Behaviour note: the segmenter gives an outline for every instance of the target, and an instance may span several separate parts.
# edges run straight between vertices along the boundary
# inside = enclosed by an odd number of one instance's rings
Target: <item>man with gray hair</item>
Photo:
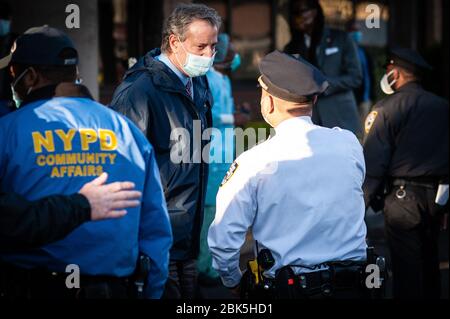
[[[164,23],[161,49],[154,49],[141,58],[126,74],[123,82],[116,90],[111,103],[111,107],[129,117],[145,134],[155,149],[158,164],[172,227],[174,239],[170,255],[169,277],[163,298],[193,298],[197,279],[196,260],[199,249],[199,239],[202,222],[208,171],[207,163],[200,159],[203,148],[210,142],[201,138],[203,132],[212,125],[211,107],[212,100],[205,75],[213,63],[218,32],[222,21],[215,10],[200,4],[179,4]],[[179,143],[178,137],[174,139],[173,134],[181,130],[189,137],[183,141],[182,152],[188,147],[187,155],[179,162],[173,161],[171,156]]]

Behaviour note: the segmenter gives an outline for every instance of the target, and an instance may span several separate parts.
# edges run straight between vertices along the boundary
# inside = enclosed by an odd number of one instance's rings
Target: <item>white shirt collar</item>
[[[166,54],[162,53],[159,56],[155,57],[155,59],[163,63],[171,69],[177,76],[180,79],[184,86],[186,86],[188,81],[191,79],[187,76],[176,67],[170,60]]]

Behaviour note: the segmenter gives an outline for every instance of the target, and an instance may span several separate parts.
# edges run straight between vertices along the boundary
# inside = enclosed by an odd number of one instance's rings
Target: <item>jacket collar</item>
[[[93,99],[93,98],[89,91],[85,86],[77,84],[70,82],[61,82],[63,83],[48,85],[32,91],[27,96],[23,101],[21,107],[25,105],[33,102],[39,100],[45,100],[50,99],[54,97],[75,97]]]
[[[161,62],[162,62],[171,69],[172,72],[175,73],[180,80],[183,84],[185,87],[190,78],[181,71],[176,67],[165,53],[161,53],[160,55],[155,58],[156,59]]]
[[[152,77],[153,83],[157,86],[163,89],[171,91],[182,92],[186,90],[177,76],[170,68],[160,61],[156,60],[155,57],[161,54],[161,50],[157,48],[149,52],[144,56],[130,69],[125,73],[125,78],[135,72],[145,70],[149,71]]]
[[[421,84],[417,81],[412,81],[410,82],[409,82],[400,87],[396,92],[399,92],[407,90],[415,90],[420,89],[422,88]]]

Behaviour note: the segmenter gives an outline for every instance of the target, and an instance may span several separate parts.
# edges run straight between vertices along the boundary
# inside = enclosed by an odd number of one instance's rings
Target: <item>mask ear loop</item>
[[[15,87],[25,75],[31,68],[29,66],[27,69],[23,71],[21,75],[16,79],[15,79],[14,83],[11,84],[12,88],[15,89]],[[32,91],[33,87],[32,85],[27,91],[26,96]]]
[[[394,79],[390,84],[389,81],[389,77],[394,73],[394,69],[390,71],[387,75],[389,86],[391,86],[397,82],[397,79]]]
[[[33,84],[27,91],[26,95],[28,96],[31,92],[33,88]],[[32,69],[30,68],[32,67],[28,68],[28,69]],[[36,72],[35,70],[34,72]]]
[[[78,66],[76,66],[76,77],[75,84],[79,85],[83,83],[83,79],[80,76],[80,74]]]
[[[177,38],[181,45],[183,49],[187,54],[187,60],[189,57],[189,53],[184,47],[184,46],[181,41],[178,35]],[[188,63],[182,64],[181,64],[179,60],[178,55],[179,54],[175,53],[175,56],[179,65],[184,69],[184,66]]]
[[[28,68],[22,72],[17,79],[16,78],[12,84],[11,82],[12,87],[15,88],[15,87],[18,83],[24,76],[28,71],[31,68]]]

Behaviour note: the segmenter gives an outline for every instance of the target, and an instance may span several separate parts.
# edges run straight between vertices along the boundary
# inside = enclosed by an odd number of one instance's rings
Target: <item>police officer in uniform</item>
[[[438,247],[439,221],[442,213],[448,211],[444,195],[446,187],[448,197],[449,117],[449,105],[447,101],[423,89],[420,83],[420,76],[432,67],[416,52],[403,47],[391,50],[386,67],[386,72],[380,83],[382,90],[389,96],[380,101],[366,119],[365,127],[364,152],[367,168],[367,176],[364,184],[365,202],[376,210],[384,209],[386,234],[391,254],[394,286],[394,297],[407,298],[439,298],[440,289]]]
[[[153,148],[139,129],[126,118],[93,100],[87,88],[76,83],[78,54],[70,38],[58,29],[45,26],[29,29],[17,39],[10,54],[0,61],[0,67],[8,66],[13,77],[12,88],[17,110],[0,119],[0,191],[17,193],[29,200],[34,200],[54,194],[68,195],[78,191],[86,182],[107,171],[111,181],[128,180],[136,185],[136,189],[142,192],[142,204],[128,210],[123,218],[84,223],[61,240],[32,249],[0,253],[0,263],[2,278],[0,294],[10,298],[20,297],[45,298],[127,298],[129,290],[134,290],[132,276],[142,259],[150,270],[138,280],[140,297],[160,298],[168,275],[169,250],[172,243],[172,233]],[[79,285],[67,286],[67,266],[72,264],[78,266]]]
[[[232,165],[217,194],[217,208],[215,218],[209,229],[208,242],[213,258],[213,267],[218,271],[225,286],[237,291],[243,275],[239,267],[240,248],[244,242],[247,230],[251,227],[259,255],[265,251],[265,259],[273,258],[272,266],[264,272],[264,279],[277,283],[274,293],[280,297],[332,296],[339,297],[340,284],[349,288],[347,292],[354,297],[362,296],[358,275],[361,269],[357,265],[366,261],[366,226],[364,220],[364,202],[362,189],[365,173],[365,167],[362,147],[352,132],[338,128],[327,128],[315,125],[311,121],[312,108],[318,97],[329,86],[321,72],[303,59],[275,51],[263,58],[260,64],[261,112],[266,122],[275,128],[275,136],[240,155]],[[331,261],[336,261],[351,267],[347,279],[342,278],[339,271],[331,266]],[[293,287],[293,293],[288,292]]]

